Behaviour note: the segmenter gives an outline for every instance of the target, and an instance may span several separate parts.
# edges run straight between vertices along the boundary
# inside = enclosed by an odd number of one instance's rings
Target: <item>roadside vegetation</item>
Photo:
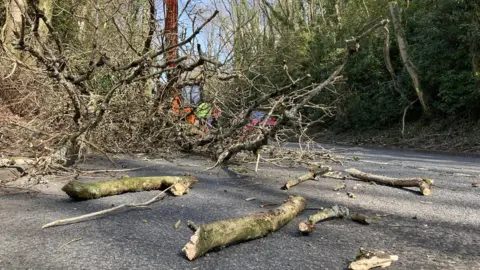
[[[16,177],[42,182],[41,176],[63,172],[72,177],[98,172],[80,172],[74,166],[89,156],[104,155],[116,166],[112,153],[147,153],[167,158],[181,152],[199,155],[212,159],[210,170],[231,162],[254,163],[256,173],[260,163],[308,167],[310,173],[287,182],[285,190],[306,181],[323,177],[344,179],[349,176],[361,181],[400,188],[419,188],[421,195],[431,196],[434,181],[426,177],[395,178],[361,171],[354,168],[335,172],[325,162],[343,166],[342,160],[325,150],[313,147],[316,141],[479,152],[480,105],[480,5],[477,1],[455,0],[401,1],[373,0],[351,1],[343,0],[277,1],[257,0],[166,1],[143,0],[128,1],[10,0],[0,7],[1,32],[0,41],[0,167],[13,171]],[[193,260],[211,250],[241,241],[262,237],[290,222],[305,208],[305,198],[298,196],[288,199],[275,210],[201,225],[184,248],[187,258]],[[144,208],[164,197],[167,190],[178,196],[186,194],[197,179],[189,176],[176,177],[158,176],[154,178],[127,178],[88,184],[73,180],[62,189],[72,198],[93,199],[129,192],[157,189],[165,190],[149,201],[139,204],[125,204],[95,213],[49,223],[45,227],[62,225],[129,207]],[[348,218],[368,225],[368,217],[360,213],[350,213],[344,206],[333,206],[314,215],[299,225],[301,231],[310,233],[319,221],[332,218]],[[376,251],[362,251],[351,269],[367,269],[379,266],[389,266],[398,256]],[[300,151],[281,148],[284,142],[299,142]]]

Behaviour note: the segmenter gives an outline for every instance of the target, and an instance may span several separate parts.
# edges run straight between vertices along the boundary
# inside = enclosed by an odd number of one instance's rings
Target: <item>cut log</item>
[[[183,249],[188,259],[193,260],[201,256],[210,250],[215,248],[227,246],[234,243],[250,240],[262,237],[281,228],[289,222],[301,212],[305,209],[306,202],[304,198],[299,196],[289,197],[287,201],[277,208],[266,212],[261,212],[238,218],[217,221],[200,226]]]
[[[308,220],[302,221],[304,222],[299,223],[299,229],[303,234],[307,234],[313,231],[315,227],[315,224],[321,221],[322,221],[333,218],[343,218],[348,216],[349,214],[349,210],[347,207],[335,205],[335,206],[320,211],[315,214],[309,216]]]
[[[72,181],[66,184],[62,189],[65,192],[72,198],[85,200],[92,199],[97,199],[102,197],[116,195],[128,192],[135,192],[153,190],[162,190],[171,186],[173,187],[170,190],[173,195],[180,196],[188,192],[190,186],[198,181],[194,176],[155,176],[153,177],[130,177],[114,180],[86,183],[84,182]]]
[[[314,179],[318,175],[322,175],[332,170],[332,168],[328,166],[319,166],[321,167],[314,166],[309,169],[309,173],[306,174],[289,181],[283,186],[282,187],[283,190],[287,190],[294,186],[298,185],[299,184],[308,180]]]
[[[388,254],[382,251],[368,251],[361,248],[358,255],[356,256],[356,260],[349,265],[349,269],[354,270],[367,270],[378,267],[385,268],[391,265],[393,262],[398,260],[398,256]]]
[[[380,185],[384,185],[388,186],[404,188],[407,187],[418,187],[423,195],[427,196],[431,194],[431,188],[434,180],[427,178],[395,178],[384,176],[377,175],[363,172],[354,168],[350,168],[345,171],[351,175],[351,176],[360,180],[368,182],[373,182]]]

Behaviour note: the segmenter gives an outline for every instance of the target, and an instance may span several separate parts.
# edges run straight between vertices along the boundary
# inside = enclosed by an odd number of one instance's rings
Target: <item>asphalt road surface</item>
[[[126,210],[78,223],[41,230],[42,225],[52,221],[88,213],[124,203],[144,202],[156,195],[157,191],[132,193],[86,201],[72,201],[59,190],[69,179],[58,177],[35,187],[40,193],[25,192],[11,189],[0,189],[0,269],[280,269],[345,269],[354,258],[359,248],[383,250],[400,257],[389,269],[480,269],[480,187],[473,187],[471,183],[480,183],[480,157],[431,153],[358,148],[334,147],[332,151],[343,157],[343,165],[332,165],[339,170],[352,167],[369,172],[397,177],[417,176],[435,179],[435,185],[432,196],[422,196],[414,189],[392,188],[350,180],[322,179],[318,181],[308,181],[287,191],[278,189],[290,178],[304,174],[306,170],[302,168],[288,169],[261,164],[259,173],[238,174],[223,168],[203,171],[214,163],[198,157],[185,156],[170,160],[139,157],[118,157],[117,163],[128,168],[155,165],[145,169],[108,175],[88,175],[79,177],[83,181],[93,181],[125,175],[136,176],[193,174],[200,179],[188,195],[181,197],[169,197],[152,205],[151,210]],[[199,224],[265,210],[259,206],[266,203],[280,203],[291,194],[303,195],[307,200],[307,208],[300,216],[278,231],[268,236],[215,251],[193,261],[187,261],[181,250],[193,233],[185,226],[187,219]],[[318,224],[316,231],[308,236],[298,234],[297,224],[320,207],[327,207],[340,204],[377,218],[377,222],[367,227],[347,220],[331,220]],[[107,161],[97,158],[79,166],[84,169],[102,169],[111,167]],[[333,187],[345,182],[348,190],[334,191]],[[356,198],[348,198],[346,191],[355,193]],[[173,225],[179,220],[183,222],[177,230]]]

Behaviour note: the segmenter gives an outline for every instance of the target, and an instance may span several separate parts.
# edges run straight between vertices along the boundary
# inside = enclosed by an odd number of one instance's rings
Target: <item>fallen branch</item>
[[[294,186],[298,185],[299,184],[308,180],[314,179],[318,175],[322,175],[332,170],[332,168],[328,166],[322,166],[319,168],[315,166],[309,169],[309,173],[306,174],[289,181],[284,185],[281,189],[287,190]]]
[[[237,242],[255,239],[264,236],[281,228],[289,222],[301,212],[305,209],[306,202],[304,198],[299,196],[291,197],[283,204],[277,208],[266,212],[261,212],[238,218],[217,221],[207,224],[201,225],[188,242],[183,249],[188,259],[192,260],[201,256],[213,248],[224,247]]]
[[[134,168],[122,169],[111,169],[99,170],[83,171],[79,171],[80,173],[85,174],[91,174],[102,173],[119,172],[126,172],[131,171],[140,170],[157,166],[158,165],[152,165],[148,166]]]
[[[188,192],[190,186],[198,181],[195,177],[189,176],[156,176],[154,177],[134,177],[132,178],[128,177],[116,180],[87,183],[84,182],[72,181],[65,185],[62,189],[65,192],[72,198],[77,199],[97,199],[102,197],[116,195],[128,192],[134,192],[163,189],[171,186],[171,193],[176,196],[180,196]]]
[[[363,181],[376,183],[376,184],[402,188],[409,187],[418,187],[423,195],[427,196],[431,194],[431,188],[433,184],[433,180],[426,178],[394,178],[390,177],[371,174],[360,171],[354,168],[351,168],[346,170],[347,173],[356,178]]]
[[[374,220],[370,217],[366,215],[358,213],[352,213],[348,216],[348,220],[349,219],[353,221],[361,224],[368,225],[372,223],[373,221]]]
[[[133,204],[123,204],[107,209],[75,217],[66,219],[59,220],[43,225],[42,228],[43,229],[50,227],[63,225],[69,223],[73,223],[77,222],[82,221],[89,218],[102,215],[119,210],[123,208],[131,207],[140,208],[144,208],[153,203],[164,198],[167,191],[173,188],[173,186],[170,186],[154,197],[148,201],[143,203]]]
[[[9,168],[12,167],[19,167],[23,169],[25,169],[29,167],[34,165],[37,161],[36,160],[31,158],[17,157],[12,157],[10,158],[0,158],[0,168],[3,167]]]
[[[333,218],[343,218],[348,216],[349,214],[349,210],[347,207],[335,205],[333,207],[321,210],[315,214],[309,216],[308,219],[300,223],[299,224],[299,229],[301,233],[307,234],[313,231],[315,227],[315,224],[321,221],[322,221]]]
[[[398,255],[391,255],[386,253],[382,251],[368,251],[360,248],[359,253],[356,257],[356,260],[349,265],[349,269],[354,270],[367,270],[378,267],[385,268],[391,265],[391,263],[398,260]]]
[[[59,248],[59,250],[68,245],[74,242],[79,241],[84,239],[81,237],[78,238],[75,238],[64,244]]]

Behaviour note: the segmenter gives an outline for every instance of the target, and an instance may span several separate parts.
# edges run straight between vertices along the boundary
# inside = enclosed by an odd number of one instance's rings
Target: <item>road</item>
[[[55,220],[84,214],[128,202],[143,202],[158,194],[154,191],[126,194],[88,201],[72,201],[59,190],[69,180],[61,177],[51,179],[48,184],[35,187],[42,192],[37,193],[0,189],[0,269],[279,269],[345,269],[360,247],[383,250],[400,256],[390,269],[480,269],[480,188],[472,187],[472,183],[480,183],[480,157],[421,152],[327,146],[335,153],[343,157],[343,165],[332,165],[339,170],[352,167],[365,171],[397,177],[417,176],[433,178],[436,184],[430,197],[421,196],[417,191],[368,184],[351,180],[322,179],[318,181],[308,181],[288,191],[278,189],[286,180],[304,173],[304,168],[282,168],[261,164],[259,173],[236,174],[229,170],[220,168],[209,171],[203,171],[214,163],[198,157],[184,156],[172,160],[138,157],[118,157],[117,163],[128,168],[155,165],[141,170],[107,175],[80,176],[81,181],[92,181],[125,175],[133,176],[193,174],[200,179],[188,195],[181,197],[169,197],[152,205],[151,210],[127,210],[74,224],[41,230],[41,225]],[[188,219],[199,224],[265,210],[259,205],[271,202],[280,203],[291,194],[303,195],[307,200],[307,209],[295,220],[278,231],[266,237],[235,245],[210,253],[194,261],[188,261],[181,251],[192,233],[185,225]],[[330,220],[318,225],[316,231],[308,236],[301,236],[297,231],[297,223],[321,207],[328,207],[337,204],[345,205],[352,210],[378,217],[376,223],[368,226],[357,224],[347,220]],[[96,158],[79,165],[84,169],[99,169],[112,167],[106,160]],[[332,191],[341,183],[346,183],[348,191],[358,196],[352,200],[344,191]],[[179,229],[175,229],[174,224],[179,220],[183,221]],[[247,201],[251,196],[257,199]]]

